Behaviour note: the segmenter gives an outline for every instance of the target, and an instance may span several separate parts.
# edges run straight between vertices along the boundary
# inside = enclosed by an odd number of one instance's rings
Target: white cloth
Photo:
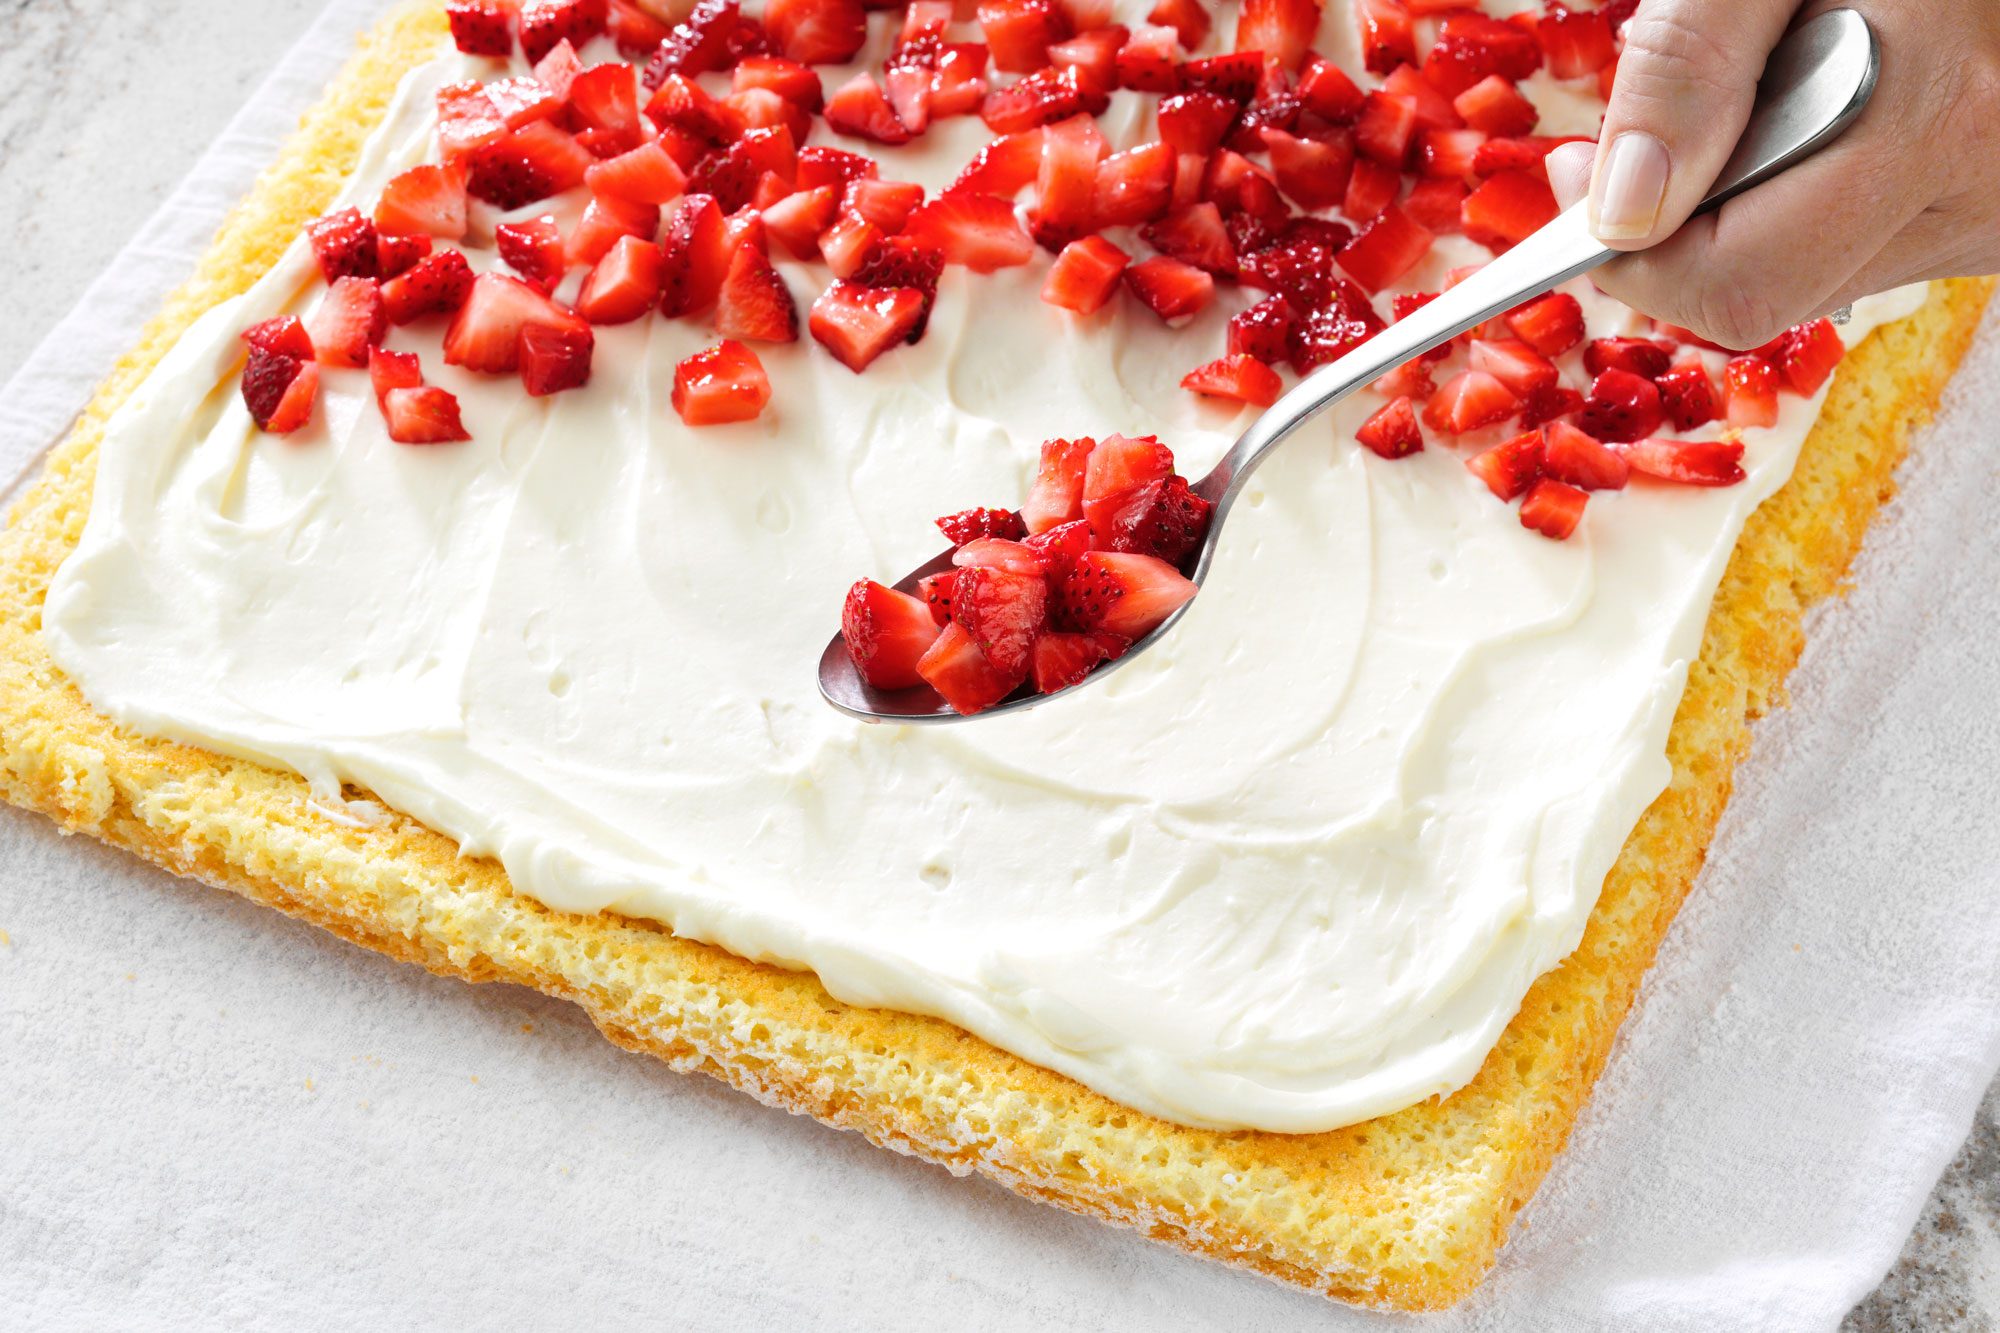
[[[946,1175],[613,1049],[571,1008],[516,989],[471,989],[382,959],[224,894],[194,888],[88,842],[64,843],[37,817],[0,813],[0,1308],[30,1327],[208,1324],[771,1327],[783,1320],[818,1327],[1398,1327]],[[1437,1329],[1801,1329],[1831,1326],[1887,1270],[2000,1063],[2000,707],[2000,540],[1993,404],[2000,404],[2000,330],[1993,321],[1903,476],[1905,492],[1870,536],[1850,598],[1817,613],[1790,709],[1762,723],[1706,871],[1666,944],[1576,1133],[1484,1287]],[[334,70],[381,0],[338,0],[183,186],[0,395],[0,481],[26,467],[67,422]]]

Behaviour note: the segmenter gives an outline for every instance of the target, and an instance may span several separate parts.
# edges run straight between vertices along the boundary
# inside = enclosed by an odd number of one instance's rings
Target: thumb
[[[1606,245],[1628,250],[1644,248],[1673,234],[1690,216],[1729,157],[1745,125],[1763,65],[1796,10],[1796,0],[1642,0],[1624,30],[1624,43],[1600,138],[1590,190],[1591,229]]]

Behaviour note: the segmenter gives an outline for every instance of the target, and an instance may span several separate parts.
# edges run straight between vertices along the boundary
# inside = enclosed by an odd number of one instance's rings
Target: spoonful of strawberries
[[[849,593],[841,625],[818,664],[819,689],[832,707],[867,722],[936,723],[1017,711],[1093,681],[1133,659],[1176,626],[1209,570],[1226,520],[1249,475],[1274,448],[1321,411],[1407,362],[1607,261],[1616,253],[1594,238],[1579,202],[1470,276],[1305,378],[1266,410],[1207,475],[1190,484],[1173,475],[1171,455],[1154,440],[1053,441],[1044,449],[1044,478],[1053,462],[1081,488],[1086,470],[1110,477],[1095,488],[1149,486],[1149,522],[1179,531],[1186,540],[1153,548],[1178,560],[1106,549],[1100,529],[1117,515],[1082,501],[1082,515],[1028,535],[1017,515],[975,510],[954,517],[956,545],[889,587],[864,580]],[[1797,27],[1771,52],[1746,130],[1701,208],[1709,211],[1819,150],[1857,118],[1875,88],[1880,52],[1867,22],[1854,10],[1832,10]],[[1041,632],[1052,596],[1067,602],[1069,618],[1085,623],[1077,632]],[[1051,593],[1047,571],[1060,563],[1062,584]]]

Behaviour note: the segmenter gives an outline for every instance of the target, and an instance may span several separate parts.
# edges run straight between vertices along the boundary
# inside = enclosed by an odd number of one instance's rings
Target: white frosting
[[[97,707],[131,728],[299,770],[330,806],[348,780],[503,864],[515,885],[556,908],[647,916],[746,956],[814,970],[840,999],[934,1014],[1143,1110],[1193,1124],[1310,1132],[1361,1120],[1458,1087],[1473,1075],[1535,978],[1574,948],[1608,867],[1669,774],[1664,743],[1717,581],[1748,513],[1785,479],[1819,402],[1786,399],[1779,427],[1749,434],[1747,484],[1713,491],[1645,484],[1595,498],[1576,537],[1559,544],[1525,531],[1444,446],[1388,463],[1352,443],[1372,396],[1342,405],[1276,455],[1237,508],[1210,583],[1175,636],[1102,685],[1021,716],[921,731],[852,724],[816,698],[813,669],[853,578],[894,575],[935,553],[934,515],[1023,495],[1045,436],[1156,430],[1198,476],[1250,418],[1195,399],[1176,380],[1221,347],[1223,320],[1257,294],[1230,290],[1188,330],[1170,331],[1135,306],[1078,320],[1036,299],[1046,261],[984,278],[948,272],[926,338],[853,376],[814,344],[761,348],[776,394],[759,422],[689,431],[666,403],[674,363],[714,337],[700,322],[653,319],[600,331],[593,384],[547,400],[443,366],[435,321],[390,336],[462,400],[472,444],[414,449],[387,441],[363,372],[329,372],[315,424],[284,440],[256,432],[236,392],[240,328],[318,299],[311,256],[299,245],[251,291],[202,318],[131,398],[106,433],[88,528],[47,596],[49,649]],[[388,176],[428,155],[431,91],[479,66],[452,55],[412,74],[346,194],[365,205]],[[947,122],[893,158],[890,173],[941,186],[988,136],[971,118]],[[1921,304],[1914,289],[1862,304],[1849,336]],[[1105,131],[1128,142],[1146,129],[1143,100],[1122,94]],[[1413,287],[1484,253],[1457,240],[1439,246]],[[1578,284],[1600,332],[1631,318]],[[783,266],[802,299],[824,286],[824,270]]]

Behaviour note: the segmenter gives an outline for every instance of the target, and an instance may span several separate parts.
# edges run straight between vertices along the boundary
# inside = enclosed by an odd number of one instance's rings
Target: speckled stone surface
[[[6,320],[0,320],[0,381],[9,376],[143,222],[322,5],[317,0],[0,0],[0,201],[0,244],[8,258]],[[1969,1140],[1943,1176],[1896,1265],[1879,1288],[1844,1323],[1847,1333],[1980,1333],[2000,1327],[2000,1084],[1995,1084]]]

